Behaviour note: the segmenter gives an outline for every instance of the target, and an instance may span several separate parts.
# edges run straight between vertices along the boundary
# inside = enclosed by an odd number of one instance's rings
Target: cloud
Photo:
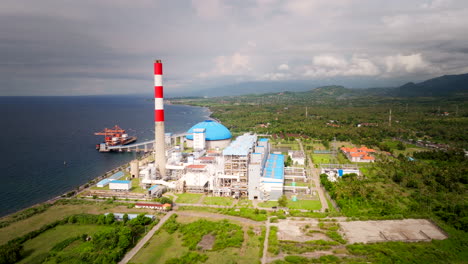
[[[222,18],[225,14],[228,8],[224,3],[223,1],[219,0],[192,0],[192,5],[195,10],[196,14],[200,17],[206,19],[210,19]]]
[[[198,76],[203,78],[216,76],[245,75],[249,73],[252,70],[249,56],[237,52],[232,55],[228,56],[217,56],[213,61],[215,65],[214,69],[211,70],[213,71],[207,72],[202,73]]]
[[[468,41],[468,2],[464,0],[422,0],[418,1],[352,0],[252,0],[246,1],[212,0],[172,1],[154,0],[128,1],[122,0],[84,1],[24,0],[4,0],[0,12],[0,94],[55,94],[124,93],[130,90],[141,93],[150,93],[152,84],[152,60],[163,59],[167,89],[177,86],[177,91],[194,90],[211,85],[222,86],[241,80],[313,80],[332,77],[357,77],[370,80],[366,86],[373,86],[372,80],[384,80],[388,83],[400,84],[402,80],[421,80],[443,74],[463,73],[468,67],[468,53],[465,48]]]
[[[355,55],[349,60],[341,57],[330,55],[318,55],[313,58],[311,65],[305,65],[305,71],[302,76],[317,78],[318,77],[352,76],[377,76],[380,72],[379,68],[368,58],[362,57]]]
[[[422,58],[421,54],[417,53],[419,54],[403,55],[399,54],[394,56],[389,56],[385,57],[386,72],[390,73],[399,72],[403,72],[410,73],[418,71],[430,70],[429,64]]]
[[[449,0],[434,0],[432,1],[431,1],[421,4],[421,8],[426,9],[434,9],[446,6],[452,2]]]
[[[278,70],[283,71],[288,71],[289,69],[289,65],[285,64],[282,64],[278,66]]]

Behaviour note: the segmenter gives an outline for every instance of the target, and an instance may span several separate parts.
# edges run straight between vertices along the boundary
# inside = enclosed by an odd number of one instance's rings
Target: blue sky
[[[56,0],[3,0],[0,11],[0,95],[74,95],[152,93],[152,63],[154,59],[162,59],[164,64],[164,86],[168,93],[193,93],[197,90],[242,82],[303,80],[317,83],[358,78],[361,86],[396,86],[412,80],[416,81],[447,74],[468,73],[468,2],[461,0],[393,0],[335,0],[247,0],[243,1],[211,0],[176,1],[122,0]]]

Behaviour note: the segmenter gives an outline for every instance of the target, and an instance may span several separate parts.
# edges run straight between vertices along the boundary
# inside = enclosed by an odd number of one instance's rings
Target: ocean
[[[140,96],[87,96],[83,97],[0,97],[1,150],[0,155],[0,217],[65,193],[114,168],[128,162],[136,157],[137,153],[99,153],[94,146],[103,141],[103,136],[95,136],[94,133],[117,125],[126,130],[130,136],[137,136],[139,142],[154,138],[154,121],[153,114],[154,104],[151,99]],[[195,124],[208,118],[210,111],[205,108],[180,105],[165,105],[166,122],[165,126],[166,132],[177,133],[186,131]]]

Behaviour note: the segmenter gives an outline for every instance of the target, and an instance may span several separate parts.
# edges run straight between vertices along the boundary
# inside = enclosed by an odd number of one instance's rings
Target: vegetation
[[[165,262],[167,264],[193,264],[201,262],[203,263],[204,262],[208,259],[208,256],[204,254],[199,254],[195,252],[186,252],[182,257],[178,258],[172,258]]]
[[[354,175],[344,175],[340,181],[333,183],[328,181],[325,175],[321,175],[321,182],[341,209],[344,215],[358,217],[384,218],[421,217],[428,216],[438,218],[459,230],[468,231],[468,206],[465,192],[468,181],[468,160],[464,157],[464,153],[454,152],[431,151],[427,152],[415,153],[416,161],[410,161],[404,157],[396,159],[384,159],[373,166],[363,180]]]
[[[203,194],[185,193],[181,193],[183,194],[177,194],[177,198],[176,203],[185,203],[196,204],[202,198]]]
[[[246,218],[256,221],[266,221],[268,216],[266,210],[262,210],[250,208],[214,208],[204,207],[186,206],[182,206],[177,210],[185,210],[200,211],[217,213]]]
[[[203,218],[199,219],[188,216],[181,215],[181,216],[174,215],[169,218],[165,224],[144,247],[131,261],[131,263],[198,263],[202,262],[207,263],[230,263],[234,261],[238,263],[256,263],[261,242],[255,234],[255,232],[260,232],[259,227],[254,233],[254,227],[244,225],[243,227],[225,220],[217,221],[208,220]],[[248,235],[248,241],[244,240],[245,235]]]
[[[6,227],[12,223],[22,220],[26,219],[34,215],[44,212],[50,207],[53,205],[51,204],[46,203],[48,204],[43,204],[26,209],[12,215],[1,221],[0,222],[0,228]]]
[[[113,214],[104,215],[100,215],[78,214],[80,215],[73,215],[46,225],[39,229],[12,240],[0,247],[0,259],[6,263],[13,259],[17,261],[24,257],[22,250],[23,246],[27,248],[32,245],[31,250],[38,249],[39,251],[27,258],[29,264],[32,260],[35,263],[50,262],[55,263],[116,263],[123,255],[145,231],[144,225],[148,225],[153,221],[142,214],[136,218],[126,222],[115,222]],[[68,246],[79,239],[76,234],[83,225],[102,225],[110,227],[98,230],[88,242],[88,236],[82,233],[77,235],[84,241],[68,250]],[[41,241],[40,237],[44,234],[49,231],[57,233]],[[66,228],[74,225],[78,225],[78,227]],[[49,242],[54,241],[58,242],[54,245]],[[38,240],[34,243],[29,241],[33,240]],[[90,230],[86,226],[85,230]],[[61,229],[69,231],[60,231]],[[60,241],[56,239],[65,239]]]
[[[275,255],[278,255],[280,251],[279,242],[277,238],[277,234],[278,228],[275,226],[271,226],[268,238],[268,252],[269,252]]]
[[[278,205],[281,207],[287,207],[288,205],[288,200],[286,196],[287,195],[282,195],[278,200]]]
[[[229,197],[205,197],[202,204],[213,205],[230,206],[232,205],[233,201],[233,199]]]

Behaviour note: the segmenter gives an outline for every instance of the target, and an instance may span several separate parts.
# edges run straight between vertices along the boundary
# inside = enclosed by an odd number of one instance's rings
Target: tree
[[[111,224],[115,221],[114,214],[112,213],[110,213],[106,215],[106,219],[105,220],[106,224],[110,225]]]
[[[288,201],[286,196],[284,195],[282,195],[278,200],[278,205],[281,207],[287,207],[287,205]]]
[[[128,215],[126,212],[123,216],[123,222],[126,223],[129,219]]]

